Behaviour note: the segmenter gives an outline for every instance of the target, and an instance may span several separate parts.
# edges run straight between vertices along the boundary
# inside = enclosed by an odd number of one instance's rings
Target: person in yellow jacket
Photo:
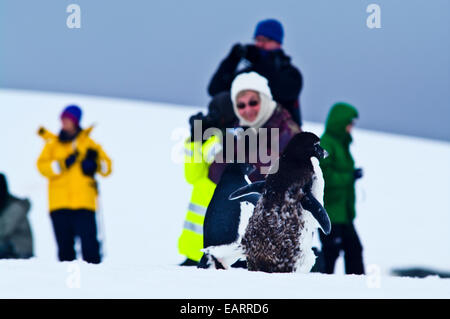
[[[45,140],[45,146],[37,161],[37,166],[40,173],[48,179],[48,186],[49,210],[58,250],[58,257],[60,261],[71,261],[77,258],[74,247],[76,237],[80,238],[83,261],[96,264],[101,263],[100,246],[97,237],[97,228],[95,214],[97,207],[98,186],[94,176],[98,173],[103,176],[108,176],[111,172],[112,162],[101,146],[88,137],[93,127],[83,130],[80,126],[82,111],[77,105],[70,105],[64,109],[61,115],[62,129],[57,136],[40,127],[38,134]]]
[[[183,229],[178,241],[178,247],[179,253],[185,256],[186,260],[179,265],[184,266],[196,266],[204,253],[200,250],[203,248],[203,224],[207,208],[215,190],[216,184],[208,177],[209,173],[209,168],[218,153],[222,152],[222,139],[218,136],[214,135],[203,141],[203,136],[204,130],[215,127],[220,130],[224,137],[226,127],[233,127],[233,123],[237,120],[233,110],[230,94],[226,93],[220,93],[213,98],[208,107],[208,113],[205,117],[201,112],[191,117],[189,121],[191,126],[191,136],[185,141],[185,156],[184,173],[186,181],[193,186],[190,202],[183,226]],[[194,124],[196,120],[201,122],[201,132],[195,132],[194,129],[199,127]]]

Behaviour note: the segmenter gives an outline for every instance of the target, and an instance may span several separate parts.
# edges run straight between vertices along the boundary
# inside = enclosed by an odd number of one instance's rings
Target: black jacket
[[[221,92],[230,90],[232,82],[237,75],[241,73],[254,71],[268,79],[269,84],[274,100],[290,111],[294,120],[301,126],[301,116],[299,104],[299,96],[303,85],[302,76],[299,70],[291,64],[291,58],[284,53],[282,49],[268,52],[264,55],[260,54],[255,54],[251,57],[245,57],[249,62],[249,66],[238,72],[237,68],[241,60],[241,57],[231,54],[224,59],[210,81],[208,88],[208,92],[212,97]]]

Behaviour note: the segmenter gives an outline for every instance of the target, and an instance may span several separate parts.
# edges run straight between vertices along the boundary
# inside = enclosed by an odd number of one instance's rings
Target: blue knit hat
[[[82,114],[82,110],[76,105],[68,105],[63,111],[61,115],[61,119],[64,118],[68,118],[72,120],[73,122],[79,126]]]
[[[283,40],[284,34],[283,28],[281,24],[278,20],[272,19],[268,19],[261,21],[257,24],[254,35],[254,38],[261,35],[271,39],[281,44]]]

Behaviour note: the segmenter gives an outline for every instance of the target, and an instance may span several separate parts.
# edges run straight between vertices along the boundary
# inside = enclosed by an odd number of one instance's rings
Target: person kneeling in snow
[[[222,136],[225,136],[227,127],[231,127],[236,120],[229,92],[224,92],[215,96],[210,103],[208,107],[208,114],[198,113],[190,117],[189,121],[191,128],[191,136],[185,141],[185,158],[184,171],[186,181],[193,186],[193,190],[185,219],[181,236],[179,237],[178,246],[179,253],[186,256],[186,260],[180,265],[185,266],[196,266],[204,253],[200,250],[203,248],[203,224],[206,210],[215,190],[216,185],[208,176],[210,164],[214,161],[216,155],[223,150],[222,141],[217,135],[213,135],[205,140],[203,138],[204,131],[210,128],[215,128],[220,130]],[[201,121],[201,125],[195,126]],[[194,132],[197,127],[198,132]]]
[[[54,135],[43,128],[39,129],[39,134],[47,142],[37,162],[38,169],[42,175],[48,178],[49,184],[49,203],[50,215],[58,248],[58,256],[60,261],[71,261],[76,259],[74,244],[75,237],[79,237],[81,241],[82,257],[87,262],[97,264],[101,262],[100,245],[97,236],[97,228],[95,214],[97,207],[98,186],[94,175],[98,173],[103,176],[108,176],[111,172],[111,160],[99,145],[89,137],[92,127],[84,130],[79,126],[82,113],[81,109],[74,104],[65,108],[61,116],[62,129],[58,136]]]
[[[33,256],[33,245],[31,229],[27,216],[27,214],[30,208],[30,203],[28,199],[19,199],[9,194],[6,178],[4,174],[0,174],[0,259],[17,258],[29,258]]]

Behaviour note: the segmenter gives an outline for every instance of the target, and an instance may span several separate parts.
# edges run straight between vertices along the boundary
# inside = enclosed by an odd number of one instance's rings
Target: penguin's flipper
[[[251,184],[242,187],[236,190],[229,195],[228,199],[230,200],[234,200],[247,195],[252,194],[261,194],[265,185],[265,181],[258,181]]]
[[[309,211],[318,222],[323,232],[327,235],[331,232],[331,223],[328,215],[326,211],[319,201],[315,198],[311,192],[307,192],[300,202],[303,209]]]
[[[249,175],[255,171],[256,169],[255,165],[248,163],[237,163],[236,165],[238,166],[241,171],[243,175]]]

